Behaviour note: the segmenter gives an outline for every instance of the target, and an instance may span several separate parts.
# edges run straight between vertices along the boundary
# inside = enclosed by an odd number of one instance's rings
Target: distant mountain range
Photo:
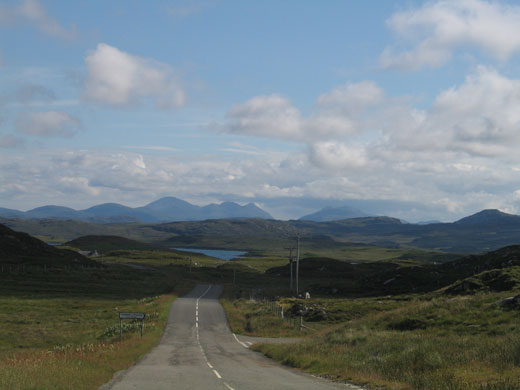
[[[30,219],[49,219],[78,220],[94,222],[117,223],[146,222],[196,221],[210,219],[241,218],[252,218],[273,219],[269,214],[252,203],[242,206],[232,202],[226,202],[219,204],[211,204],[204,206],[198,206],[174,197],[164,197],[145,206],[134,208],[115,203],[107,203],[94,206],[84,210],[75,210],[71,208],[60,206],[43,206],[25,212],[11,209],[0,208],[0,217],[7,218]]]
[[[200,207],[173,198],[164,198],[144,207],[132,209],[121,206],[102,205],[78,212],[92,220],[71,220],[75,210],[63,208],[62,219],[56,218],[47,219],[13,217],[17,211],[10,210],[11,217],[0,217],[0,222],[13,229],[52,240],[68,240],[87,235],[114,235],[170,247],[192,247],[254,249],[258,243],[272,246],[274,242],[291,240],[299,234],[305,241],[314,240],[341,243],[365,244],[391,248],[403,248],[412,247],[460,253],[478,253],[520,243],[520,216],[504,213],[497,210],[485,210],[451,223],[430,223],[425,225],[406,223],[398,219],[384,216],[354,218],[322,222],[307,220],[282,221],[259,217],[247,218],[243,212],[238,218],[218,218],[223,209],[215,205]],[[220,207],[242,212],[252,209],[256,214],[260,210],[253,206],[241,206],[234,204],[224,204]],[[141,224],[116,224],[98,223],[133,218],[152,222]],[[57,210],[51,207],[33,210],[32,214],[43,218],[47,212]],[[120,216],[105,217],[107,210],[119,209]],[[260,212],[262,216],[269,217],[267,213]],[[159,220],[168,222],[153,222]]]
[[[326,207],[314,213],[302,217],[298,220],[306,221],[323,222],[341,220],[355,218],[369,217],[372,216],[358,209],[346,206],[341,207]]]

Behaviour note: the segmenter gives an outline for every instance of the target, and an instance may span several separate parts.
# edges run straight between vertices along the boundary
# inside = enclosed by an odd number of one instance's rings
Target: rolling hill
[[[88,236],[83,236],[65,243],[62,245],[86,251],[96,251],[101,254],[117,250],[133,250],[148,251],[158,249],[151,245],[140,242],[122,237],[109,235],[99,236],[101,235],[90,235]]]
[[[520,287],[520,245],[515,245],[478,255],[463,256],[457,259],[439,264],[431,263],[417,263],[413,264],[396,262],[374,262],[352,263],[329,258],[308,258],[301,260],[299,269],[301,277],[313,280],[313,284],[308,286],[316,293],[341,295],[377,296],[391,294],[424,293],[438,290],[445,294],[470,294],[480,291],[508,291]],[[281,267],[276,267],[266,270],[267,274],[288,277],[290,273],[289,264]]]
[[[337,221],[319,222],[299,220],[295,221],[281,221],[256,218],[220,219],[200,221],[186,221],[162,223],[136,224],[100,224],[88,222],[50,219],[32,220],[0,218],[0,222],[14,229],[50,239],[63,239],[68,240],[87,235],[115,235],[135,240],[169,246],[184,245],[195,247],[204,243],[211,243],[212,248],[242,249],[247,242],[247,249],[255,249],[255,242],[263,242],[264,247],[270,242],[275,243],[294,239],[298,234],[304,239],[317,239],[346,244],[366,244],[389,248],[404,248],[413,247],[453,253],[481,253],[520,243],[520,217],[493,210],[485,210],[453,223],[436,223],[425,225],[403,223],[399,219],[387,217],[376,217],[356,218]]]
[[[19,265],[35,265],[58,266],[89,265],[93,263],[91,260],[73,251],[59,249],[51,246],[25,233],[17,232],[5,226],[0,224],[0,263],[4,264]]]

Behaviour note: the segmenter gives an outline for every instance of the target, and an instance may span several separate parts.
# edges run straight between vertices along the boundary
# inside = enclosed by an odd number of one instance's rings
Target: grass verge
[[[311,332],[307,329],[301,331],[290,322],[285,321],[272,311],[264,304],[254,301],[244,299],[232,300],[223,298],[220,301],[223,306],[227,316],[228,321],[234,333],[262,337],[303,337]]]
[[[129,331],[123,334],[123,341],[119,342],[119,322],[113,300],[83,300],[76,310],[63,310],[55,315],[57,306],[68,306],[69,302],[52,299],[34,300],[40,308],[35,326],[20,318],[29,317],[22,310],[14,315],[24,334],[9,341],[3,338],[3,352],[0,358],[0,388],[13,390],[30,389],[95,389],[111,379],[115,372],[126,368],[143,356],[160,341],[174,295],[163,295],[158,297],[122,302],[118,302],[120,310],[137,311],[147,313],[143,337],[131,326],[126,327]],[[2,298],[2,306],[17,304],[16,300]],[[23,341],[28,347],[13,345]],[[72,318],[77,321],[75,326],[68,321]],[[54,344],[59,340],[66,344]],[[53,345],[46,348],[42,344]]]
[[[520,292],[511,291],[498,293],[488,292],[463,296],[445,295],[440,291],[435,293],[364,298],[315,298],[308,300],[278,297],[277,304],[283,306],[286,315],[302,315],[307,325],[312,328],[299,343],[290,345],[274,344],[255,345],[255,349],[282,363],[318,375],[359,384],[371,389],[434,390],[509,390],[520,389],[520,311],[496,304],[503,299]],[[264,304],[246,299],[234,299],[230,290],[222,301],[233,331],[247,335],[268,337],[303,336],[296,329],[289,327]]]

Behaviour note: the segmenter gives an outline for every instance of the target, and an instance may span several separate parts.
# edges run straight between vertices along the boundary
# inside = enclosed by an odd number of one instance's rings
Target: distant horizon
[[[207,206],[213,204],[220,205],[224,203],[233,203],[244,206],[251,204],[272,215],[273,219],[282,221],[297,220],[308,215],[322,211],[328,208],[335,209],[346,208],[350,208],[365,212],[371,215],[366,217],[351,217],[354,218],[385,217],[397,218],[405,222],[416,224],[418,223],[425,222],[453,223],[461,219],[478,213],[487,210],[493,210],[491,209],[482,209],[450,221],[443,221],[438,219],[416,220],[417,221],[403,219],[397,216],[385,214],[373,214],[366,210],[362,210],[346,205],[334,207],[332,206],[325,206],[305,214],[286,219],[278,218],[254,202],[243,202],[225,201],[202,204],[197,204],[175,196],[163,196],[163,197],[150,201],[142,205],[130,206],[126,204],[115,202],[108,202],[98,203],[82,208],[77,208],[56,204],[46,204],[25,210],[21,209],[13,209],[1,206],[0,204],[0,208],[10,209],[23,212],[27,212],[45,207],[63,207],[78,211],[84,211],[96,206],[108,204],[115,204],[135,209],[136,208],[144,207],[159,200],[167,198],[172,198],[190,203],[190,204],[201,207]],[[503,213],[510,214],[498,209],[492,209],[497,210]]]

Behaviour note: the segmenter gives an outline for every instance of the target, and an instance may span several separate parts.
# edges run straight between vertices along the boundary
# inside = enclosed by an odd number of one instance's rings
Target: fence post
[[[303,327],[303,318],[304,317],[300,316],[300,321],[299,330],[302,331]]]

